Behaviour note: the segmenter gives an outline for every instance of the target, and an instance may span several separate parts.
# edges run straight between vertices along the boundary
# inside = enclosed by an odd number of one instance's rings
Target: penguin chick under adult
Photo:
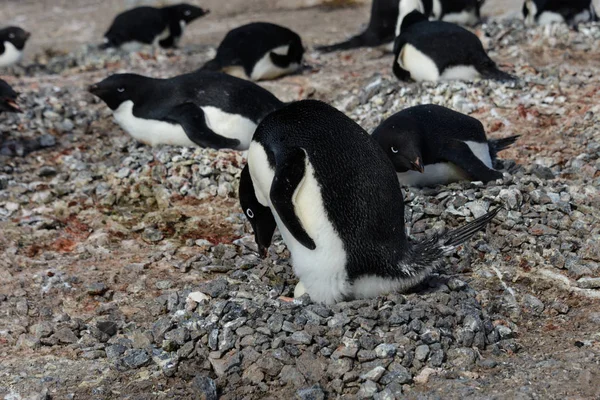
[[[274,230],[277,225],[291,254],[293,268],[300,281],[297,287],[304,288],[313,301],[330,304],[346,299],[372,297],[385,293],[409,289],[426,279],[454,249],[488,224],[497,213],[497,209],[453,231],[418,243],[409,241],[405,232],[403,196],[393,166],[381,147],[358,125],[340,111],[320,101],[306,100],[289,104],[267,116],[258,127],[248,152],[248,163],[242,172],[239,195],[241,207],[252,225],[259,248],[263,250],[270,245]]]
[[[488,140],[483,126],[480,121],[474,118],[438,105],[428,104],[408,108],[391,116],[375,129],[372,136],[381,146],[392,162],[397,172],[400,183],[406,186],[429,186],[449,183],[461,180],[469,180],[487,182],[502,178],[502,173],[493,169],[497,154],[514,143],[519,135],[497,140]]]
[[[572,26],[576,26],[580,23],[594,21],[598,21],[598,17],[592,0],[525,0],[522,11],[526,23],[533,25],[533,24],[546,25],[554,23],[566,23]]]
[[[104,42],[100,48],[121,47],[132,49],[137,48],[141,44],[154,45],[158,44],[163,48],[171,48],[176,47],[186,25],[207,14],[209,10],[183,3],[159,8],[144,6],[131,9],[116,16],[110,27],[104,36]]]
[[[284,105],[273,94],[254,83],[218,72],[198,71],[166,79],[157,79],[134,74],[119,74],[113,75],[100,82],[90,86],[89,91],[104,101],[113,111],[114,119],[126,132],[139,141],[149,145],[167,144],[183,146],[196,146],[244,150],[248,148],[250,141],[259,122],[269,113]]]
[[[21,113],[22,111],[17,102],[18,93],[4,80],[0,79],[0,113],[5,112],[12,112]]]
[[[216,57],[201,68],[205,70],[222,71],[241,78],[246,78],[256,81],[274,79],[297,71],[301,66],[304,50],[300,36],[296,33],[289,29],[275,24],[263,22],[256,22],[241,26],[228,32],[218,47]]]
[[[485,0],[399,0],[399,13],[397,21],[395,33],[397,37],[400,33],[402,21],[405,16],[414,10],[416,10],[422,13],[431,20],[439,20],[464,25],[475,25],[481,20],[480,10]]]
[[[371,47],[386,46],[391,50],[393,46],[395,26],[398,18],[398,0],[373,0],[372,3],[369,23],[365,31],[345,41],[335,44],[316,47],[316,50],[323,52],[329,52],[341,50],[345,50],[363,47]]]
[[[13,26],[0,29],[0,67],[7,67],[15,64],[22,60],[25,45],[30,36],[30,33],[18,27]]]
[[[479,77],[506,81],[516,79],[513,76],[498,69],[495,63],[486,53],[478,37],[471,32],[455,24],[442,21],[429,21],[421,12],[413,11],[403,19],[400,35],[395,39],[393,71],[397,78],[405,81],[411,78],[416,81],[431,81],[459,79],[464,80],[472,80]]]

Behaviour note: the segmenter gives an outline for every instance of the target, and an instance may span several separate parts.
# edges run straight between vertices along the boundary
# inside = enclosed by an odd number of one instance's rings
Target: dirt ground
[[[76,250],[103,222],[86,217],[90,204],[69,204],[81,213],[78,217],[55,221],[61,227],[54,236],[43,237],[27,222],[3,222],[0,238],[0,303],[12,296],[28,299],[23,306],[0,317],[14,331],[22,319],[36,321],[48,309],[57,310],[85,321],[101,313],[111,313],[89,292],[95,283],[104,282],[110,287],[110,297],[120,303],[121,318],[141,324],[153,317],[147,307],[148,302],[162,293],[158,288],[165,281],[174,282],[174,287],[184,287],[207,277],[196,273],[181,274],[173,265],[195,256],[197,249],[183,246],[169,256],[169,243],[163,243],[160,248],[128,233],[123,235],[128,245],[114,245],[122,225],[132,231],[144,212],[139,206],[125,209],[118,223],[101,227],[115,235],[110,250],[92,250],[94,257],[86,258]],[[531,293],[547,304],[563,304],[569,309],[547,307],[543,314],[535,315],[525,312],[516,317],[521,352],[501,354],[498,368],[482,368],[455,379],[433,378],[425,385],[417,385],[410,398],[444,398],[455,389],[470,398],[577,399],[600,399],[600,295],[583,296],[552,279],[542,279],[523,266],[507,282],[524,294]],[[136,391],[146,392],[151,388],[154,398],[179,397],[170,389],[186,383],[180,379],[161,376],[119,375],[99,359],[83,359],[67,347],[45,346],[36,351],[16,347],[0,334],[0,394],[7,400],[27,398],[136,398]],[[206,0],[197,3],[212,11],[208,17],[190,26],[181,44],[214,46],[228,30],[247,22],[261,20],[279,23],[298,31],[308,47],[337,41],[359,31],[368,18],[368,4],[332,9],[312,6],[310,1],[278,0],[226,1]],[[33,32],[25,63],[45,49],[71,51],[85,44],[99,42],[113,15],[125,8],[148,2],[112,0],[99,1],[85,0],[1,0],[0,5],[0,22],[20,25]],[[389,59],[379,50],[368,49],[358,53],[347,52],[322,58],[309,50],[307,61],[316,68],[313,75],[294,76],[262,84],[286,102],[310,96],[341,103],[346,94],[360,91],[376,73],[389,75]],[[202,218],[203,224],[194,234],[194,239],[203,238],[213,242],[238,236],[240,228],[224,222],[237,205],[235,199],[190,200],[183,197],[172,201],[173,205],[189,218]],[[93,135],[67,148],[60,147],[34,156],[29,164],[14,161],[23,173],[33,173],[46,163],[44,158],[56,159],[97,145],[109,150],[113,143],[105,137],[122,135],[107,118],[93,125]],[[539,144],[551,139],[532,123],[525,128],[529,134],[504,156],[525,165],[540,155],[558,158],[568,157],[558,153],[544,154]],[[564,49],[535,48],[524,56],[529,64],[541,68],[560,68]],[[600,100],[597,87],[583,86],[577,95],[570,96],[567,114],[573,119],[578,119],[572,111],[593,108]],[[49,76],[40,79],[55,85],[64,84],[79,88],[105,76],[105,71],[84,71],[68,76]],[[483,14],[490,16],[509,16],[518,13],[521,2],[517,0],[487,0]],[[572,56],[564,61],[571,68],[595,68],[600,74],[600,56],[572,49]],[[49,370],[58,375],[64,369],[64,380],[56,393],[43,392],[43,377]],[[502,282],[494,277],[476,287],[486,293],[502,293]],[[114,391],[93,392],[99,375],[110,377]],[[107,151],[102,162],[115,165],[121,163],[121,153]],[[171,75],[193,67],[174,63],[171,67],[160,70],[162,74]],[[486,127],[492,126],[497,118],[484,111],[480,116]],[[507,52],[499,55],[501,64],[512,64],[516,59]],[[38,287],[48,287],[49,296],[31,291],[31,281]],[[38,77],[23,77],[19,85],[34,86]],[[507,110],[503,117],[514,122],[518,117],[515,110]],[[76,287],[73,291],[52,291],[53,285]],[[484,307],[494,303],[482,295],[480,300]],[[185,241],[192,236],[182,236],[175,239]],[[23,392],[24,381],[31,391]],[[143,274],[143,286],[137,284]],[[0,325],[0,332],[8,330]]]

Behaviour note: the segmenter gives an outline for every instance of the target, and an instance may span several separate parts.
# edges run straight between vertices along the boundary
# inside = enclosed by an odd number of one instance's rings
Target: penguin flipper
[[[304,178],[306,171],[306,153],[300,148],[293,148],[285,157],[284,161],[278,164],[272,184],[270,194],[271,202],[282,222],[295,239],[308,249],[313,250],[317,247],[304,228],[296,213],[293,201],[296,191]]]
[[[441,155],[445,159],[463,169],[473,181],[481,181],[485,183],[491,181],[502,178],[502,173],[488,167],[476,156],[465,142],[458,140],[452,140],[445,148]]]
[[[230,139],[217,134],[211,129],[207,125],[204,111],[199,107],[192,103],[188,102],[176,106],[172,108],[163,120],[167,122],[180,124],[183,129],[190,140],[202,147],[209,147],[217,149],[224,148],[236,148],[240,145],[240,141],[236,139]]]

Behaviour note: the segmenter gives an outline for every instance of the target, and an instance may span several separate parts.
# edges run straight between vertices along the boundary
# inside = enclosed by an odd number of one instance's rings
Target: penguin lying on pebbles
[[[133,49],[142,44],[159,45],[163,48],[171,48],[176,47],[186,25],[210,12],[195,6],[184,3],[160,8],[144,6],[131,9],[116,16],[112,24],[104,36],[104,43],[100,48],[119,47]]]
[[[547,25],[553,23],[567,23],[573,27],[580,23],[594,21],[598,21],[598,17],[592,0],[526,0],[522,10],[525,21],[529,24],[534,24]]]
[[[390,48],[393,46],[395,26],[398,18],[398,0],[373,0],[372,3],[370,18],[367,29],[360,34],[352,37],[346,41],[330,45],[316,47],[316,51],[327,52],[352,49],[362,47],[375,47],[384,45]]]
[[[15,64],[22,60],[24,47],[31,34],[18,27],[8,27],[0,30],[0,67],[7,67]]]
[[[238,77],[251,79],[255,81],[273,79],[295,72],[300,68],[304,52],[304,48],[300,36],[296,33],[289,29],[272,23],[258,22],[241,26],[228,32],[218,48],[215,58],[204,65],[202,69],[207,70],[222,71]]]
[[[14,91],[12,87],[8,83],[1,79],[0,80],[0,113],[5,112],[12,112],[21,113],[22,111],[16,101],[18,96],[18,93]]]
[[[247,165],[242,172],[239,195],[241,207],[254,229],[259,249],[263,250],[270,245],[275,226],[279,229],[291,254],[294,271],[299,279],[296,294],[308,293],[313,301],[330,304],[346,299],[372,297],[388,292],[405,290],[416,285],[428,277],[456,247],[484,228],[498,214],[496,209],[455,230],[419,243],[409,241],[405,233],[403,196],[393,166],[381,147],[358,125],[340,111],[320,101],[306,100],[289,104],[267,116],[259,126],[250,146]]]
[[[421,12],[430,19],[444,21],[464,25],[476,25],[480,20],[480,9],[485,0],[400,0],[399,5],[399,13],[395,33],[397,37],[400,33],[400,30],[403,18],[408,14],[414,10]]]
[[[493,169],[497,154],[514,143],[519,136],[512,136],[497,140],[488,140],[483,126],[479,120],[438,105],[429,104],[412,107],[395,114],[386,120],[371,135],[380,145],[391,160],[397,172],[400,183],[406,186],[429,186],[449,183],[461,180],[469,180],[487,182],[502,178],[502,173]]]
[[[98,83],[90,86],[89,91],[104,101],[111,109],[117,123],[128,133],[140,142],[150,145],[166,144],[184,146],[199,146],[217,148],[247,149],[258,123],[269,113],[283,105],[273,94],[254,83],[216,72],[198,71],[193,73],[178,76],[168,79],[156,79],[134,74],[119,74],[113,75]]]
[[[479,77],[500,80],[515,80],[513,76],[498,69],[494,61],[489,58],[477,36],[471,32],[457,25],[441,21],[428,21],[424,15],[417,11],[412,11],[403,20],[400,34],[396,39],[394,46],[394,55],[393,72],[399,80],[432,81],[457,79],[464,80],[472,80]]]

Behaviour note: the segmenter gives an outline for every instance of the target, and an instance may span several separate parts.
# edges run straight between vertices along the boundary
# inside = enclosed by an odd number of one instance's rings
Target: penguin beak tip
[[[91,94],[96,94],[94,93],[98,90],[98,86],[97,84],[93,84],[88,87],[88,92],[93,93]]]
[[[9,99],[7,100],[6,101],[7,106],[8,105],[11,110],[17,113],[21,113],[23,112],[19,105],[17,104],[15,100]]]
[[[419,156],[417,159],[411,163],[413,170],[417,171],[421,173],[424,173],[424,167]]]

